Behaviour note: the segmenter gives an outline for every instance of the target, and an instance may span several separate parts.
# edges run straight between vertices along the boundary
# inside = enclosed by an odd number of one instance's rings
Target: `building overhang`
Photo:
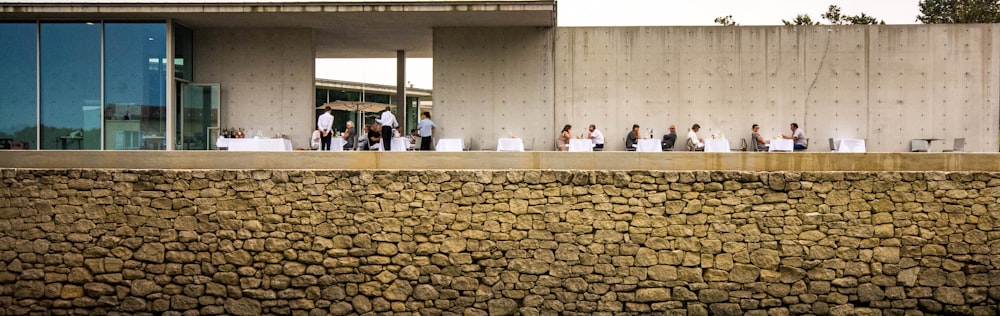
[[[251,2],[167,2],[147,3],[125,2],[86,2],[0,3],[0,20],[27,19],[169,19],[196,30],[207,28],[306,28],[315,31],[316,58],[395,58],[398,50],[406,50],[408,58],[432,58],[433,46],[433,29],[440,27],[554,27],[556,23],[556,0],[493,0],[439,1],[435,0],[357,1],[339,1]]]

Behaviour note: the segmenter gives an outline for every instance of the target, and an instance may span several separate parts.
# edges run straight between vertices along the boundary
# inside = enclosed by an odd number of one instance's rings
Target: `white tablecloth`
[[[593,151],[594,144],[592,140],[588,139],[570,139],[569,142],[568,151],[573,152],[589,152]]]
[[[343,151],[343,148],[346,143],[347,142],[343,139],[339,137],[332,137],[331,142],[330,151]]]
[[[794,145],[793,140],[789,139],[771,139],[770,144],[769,151],[773,152],[778,151],[786,151],[790,152],[794,150]]]
[[[250,138],[218,138],[216,145],[219,147],[226,147],[230,151],[291,151],[293,150],[291,141],[283,138],[264,138],[260,139]]]
[[[730,145],[727,139],[710,139],[705,141],[705,147],[704,152],[730,152]]]
[[[840,140],[835,140],[837,144],[838,152],[866,152],[866,145],[864,139],[838,139]]]
[[[513,151],[524,152],[524,147],[523,140],[519,138],[498,138],[497,151]]]
[[[661,144],[659,139],[646,138],[644,139],[639,139],[637,143],[637,147],[636,151],[641,152],[662,152]]]
[[[404,137],[397,137],[392,139],[391,146],[391,151],[406,151],[409,147],[410,144],[408,139]]]
[[[464,143],[463,139],[438,139],[435,149],[437,151],[462,151],[464,148]]]

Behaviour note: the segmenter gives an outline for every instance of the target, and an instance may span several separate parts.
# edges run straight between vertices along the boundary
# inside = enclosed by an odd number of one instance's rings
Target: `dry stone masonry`
[[[932,172],[794,172],[519,171],[71,170],[2,169],[0,191],[0,314],[237,315],[755,315],[921,315],[926,314],[995,315],[1000,298],[1000,173]]]

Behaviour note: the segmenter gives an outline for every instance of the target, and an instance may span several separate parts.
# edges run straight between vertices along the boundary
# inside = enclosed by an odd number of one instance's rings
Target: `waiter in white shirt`
[[[334,118],[331,113],[332,109],[328,106],[324,108],[325,113],[318,117],[317,124],[317,129],[321,132],[320,143],[320,151],[326,151],[330,150],[331,143],[332,137],[332,125],[334,121]]]
[[[393,130],[398,124],[396,118],[392,112],[390,111],[391,107],[387,106],[379,119],[375,119],[377,123],[381,124],[381,129],[383,149],[385,151],[391,151],[391,145],[392,137],[387,135],[392,135]]]

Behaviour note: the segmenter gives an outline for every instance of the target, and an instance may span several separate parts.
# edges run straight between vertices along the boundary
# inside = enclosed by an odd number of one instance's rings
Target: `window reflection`
[[[37,110],[36,90],[37,77],[36,68],[36,52],[37,24],[33,22],[0,22],[0,63],[4,69],[0,73],[0,106],[0,112],[4,116],[0,121],[0,149],[37,149]]]
[[[100,149],[101,121],[101,58],[101,30],[99,22],[41,22],[40,26],[39,59],[40,112],[41,130],[39,141],[42,149]]]
[[[105,149],[118,150],[136,150],[141,149],[160,150],[165,149],[166,115],[166,27],[164,23],[108,22],[104,28],[104,76],[105,106],[104,112],[105,124]]]

